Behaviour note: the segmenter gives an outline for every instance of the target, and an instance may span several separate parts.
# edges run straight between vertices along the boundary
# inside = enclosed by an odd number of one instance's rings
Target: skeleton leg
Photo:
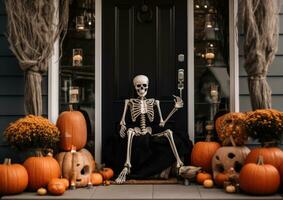
[[[128,137],[127,146],[127,155],[125,164],[123,169],[115,181],[116,183],[121,184],[125,182],[126,181],[126,177],[129,173],[130,175],[131,161],[131,157],[132,145],[133,137],[135,136],[135,132],[134,129],[130,128],[127,132]]]
[[[155,134],[152,136],[161,137],[166,137],[168,140],[170,144],[172,150],[177,162],[177,166],[176,164],[177,169],[178,169],[184,165],[180,158],[174,141],[173,136],[173,132],[169,129],[167,129],[167,130],[161,133]]]

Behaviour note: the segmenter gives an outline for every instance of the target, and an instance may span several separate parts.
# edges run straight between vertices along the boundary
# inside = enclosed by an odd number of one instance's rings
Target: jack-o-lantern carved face
[[[56,158],[61,168],[63,177],[68,179],[71,183],[74,182],[76,187],[83,187],[87,186],[87,185],[90,180],[90,176],[93,171],[94,171],[95,167],[94,159],[93,158],[90,152],[89,152],[85,149],[83,149],[77,152],[62,152],[57,155]]]
[[[73,170],[72,168],[73,177],[71,178],[74,183],[75,181],[76,187],[83,187],[87,185],[89,181],[90,178],[89,178],[92,172],[92,170],[91,172],[92,166],[91,161],[84,156],[77,152],[73,154]]]
[[[249,152],[250,152],[249,148],[245,147],[220,147],[216,152],[213,157],[212,162],[213,174],[214,178],[216,177],[218,173],[228,172],[232,167],[237,172],[235,173],[239,173]]]

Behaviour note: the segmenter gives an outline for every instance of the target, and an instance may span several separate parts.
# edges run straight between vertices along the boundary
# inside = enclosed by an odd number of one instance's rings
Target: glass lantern
[[[204,57],[207,63],[207,66],[213,66],[215,62],[216,53],[216,49],[213,43],[209,43],[207,47],[206,48],[205,54]]]
[[[82,14],[81,16],[76,16],[76,30],[80,31],[85,29],[85,18]]]
[[[83,50],[79,48],[75,48],[77,49],[73,49],[73,56],[72,61],[73,59],[72,65],[75,66],[82,66],[83,56]]]
[[[206,14],[205,18],[204,35],[204,39],[207,40],[216,40],[215,22],[215,20],[213,18],[212,14]]]

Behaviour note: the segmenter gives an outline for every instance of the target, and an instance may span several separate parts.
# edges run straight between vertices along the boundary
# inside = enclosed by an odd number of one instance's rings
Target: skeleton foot
[[[181,166],[178,171],[178,175],[186,179],[191,180],[195,179],[197,172],[201,170],[201,167],[189,166]]]
[[[125,167],[121,172],[115,181],[117,184],[121,184],[125,182],[126,181],[126,177],[129,173],[129,171],[130,173],[129,168]]]

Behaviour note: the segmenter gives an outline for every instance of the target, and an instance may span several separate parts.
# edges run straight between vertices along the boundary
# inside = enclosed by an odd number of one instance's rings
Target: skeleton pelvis
[[[146,128],[142,130],[142,129],[138,127],[134,127],[134,131],[136,134],[137,135],[143,135],[148,134],[146,133],[152,134],[152,128],[150,127],[146,127]]]

